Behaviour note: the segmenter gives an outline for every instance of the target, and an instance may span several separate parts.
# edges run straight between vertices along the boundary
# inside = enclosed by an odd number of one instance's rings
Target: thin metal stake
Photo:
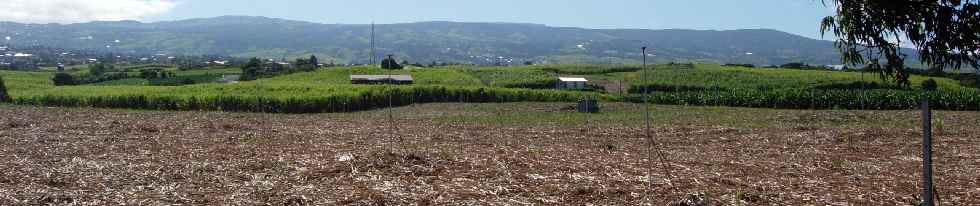
[[[650,113],[649,106],[650,97],[647,84],[643,86],[644,95],[644,105],[643,103],[645,118],[644,117],[645,125],[645,136],[648,141],[647,155],[648,161],[648,187],[652,187],[653,183],[653,177],[652,173],[653,169],[652,164],[649,164],[649,162],[652,162],[652,152],[654,143],[653,142],[651,132]],[[642,84],[647,83],[647,79],[646,52],[647,47],[642,47],[642,57],[643,65],[641,71]]]
[[[649,161],[654,161],[652,156],[655,145],[653,137],[651,133],[650,94],[649,90],[649,86],[644,85],[645,101],[644,107],[645,113],[646,134],[649,143],[648,154]],[[661,167],[666,177],[669,185],[672,176],[666,158],[666,154],[661,147],[657,152]],[[648,78],[646,73],[648,73],[646,63],[646,47],[642,47],[643,63],[643,68],[641,74],[643,80],[641,84],[645,84]],[[653,167],[651,163],[648,169],[648,175],[650,187],[652,187],[653,182],[652,179]]]

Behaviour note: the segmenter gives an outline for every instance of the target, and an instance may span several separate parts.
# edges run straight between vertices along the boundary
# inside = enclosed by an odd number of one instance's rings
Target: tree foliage
[[[295,71],[287,71],[284,73],[301,72],[299,71],[306,72],[315,71],[319,66],[319,62],[315,55],[310,55],[312,56],[308,59],[300,58],[296,60],[295,64],[295,68],[292,69]]]
[[[381,62],[381,67],[384,69],[401,69],[404,67],[398,63],[393,57],[393,55],[388,55],[388,57]]]
[[[980,68],[980,5],[980,0],[829,0],[836,9],[836,15],[827,17],[822,21],[821,30],[824,34],[831,32],[838,38],[836,45],[842,54],[842,60],[847,64],[868,64],[869,69],[878,72],[882,79],[890,78],[901,85],[909,85],[909,74],[904,64],[906,54],[900,53],[902,42],[909,42],[917,48],[922,63],[932,67],[945,67],[959,69],[965,64]]]
[[[164,79],[176,77],[176,74],[172,72],[165,71],[161,69],[145,69],[141,71],[140,72],[140,78],[147,79],[147,80],[156,79]]]
[[[110,65],[107,65],[100,63],[96,64],[94,64],[90,66],[89,67],[89,74],[92,76],[100,76],[104,74],[108,71],[110,70],[114,70],[114,66]]]
[[[245,81],[254,80],[258,78],[261,73],[262,65],[262,61],[257,58],[251,58],[242,68],[242,72],[243,72],[240,78],[240,80]]]
[[[54,84],[54,85],[59,86],[70,85],[74,85],[75,81],[73,76],[67,73],[58,73],[53,76],[52,80]]]
[[[318,58],[314,55],[311,55],[310,60],[309,58],[309,63],[314,67],[319,67],[319,62]]]

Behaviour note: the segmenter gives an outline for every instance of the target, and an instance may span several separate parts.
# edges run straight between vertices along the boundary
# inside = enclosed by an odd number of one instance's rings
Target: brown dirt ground
[[[433,121],[422,118],[398,125],[399,135],[390,135],[384,120],[346,116],[254,114],[210,112],[160,112],[1,106],[0,114],[0,205],[72,204],[81,205],[154,205],[173,204],[212,205],[666,205],[694,194],[703,194],[709,205],[907,205],[919,186],[919,132],[911,129],[859,128],[746,128],[723,126],[654,127],[654,136],[670,165],[662,168],[658,156],[651,156],[640,127],[586,128],[550,125],[489,125]],[[980,132],[971,126],[944,130],[937,144],[936,173],[941,200],[947,205],[980,205]],[[975,122],[979,113],[957,113],[954,117]]]

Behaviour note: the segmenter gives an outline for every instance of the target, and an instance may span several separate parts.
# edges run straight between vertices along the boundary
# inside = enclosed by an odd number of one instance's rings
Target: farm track
[[[672,178],[665,175],[656,155],[651,157],[641,127],[585,127],[532,124],[517,126],[433,121],[429,117],[407,118],[400,122],[394,136],[384,119],[373,119],[368,115],[294,115],[205,112],[157,112],[0,106],[0,173],[0,205],[70,204],[87,205],[185,204],[200,205],[338,205],[525,205],[578,205],[590,203],[602,205],[666,205],[699,192],[714,205],[744,204],[755,205],[902,205],[909,202],[919,186],[919,132],[911,129],[868,128],[851,129],[814,127],[756,128],[717,125],[664,127],[654,128],[657,145],[664,149]],[[980,133],[976,128],[950,126],[937,137],[937,184],[944,205],[980,205]],[[788,121],[833,121],[832,117],[787,117]],[[977,113],[957,113],[965,121],[948,123],[976,122]],[[647,180],[648,171],[653,171],[653,181]]]

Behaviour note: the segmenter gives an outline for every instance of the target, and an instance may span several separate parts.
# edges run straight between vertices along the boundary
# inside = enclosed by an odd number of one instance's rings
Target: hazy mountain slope
[[[815,64],[835,64],[839,58],[831,42],[811,39],[775,30],[742,30],[720,31],[682,30],[596,29],[550,27],[535,24],[428,22],[416,23],[377,25],[378,54],[396,54],[402,59],[418,62],[443,61],[485,63],[510,60],[515,63],[530,60],[553,63],[589,62],[594,63],[619,63],[639,60],[639,46],[648,45],[651,49],[651,62],[699,60],[726,63],[778,64],[795,61],[802,61]],[[226,16],[213,18],[151,23],[129,21],[70,24],[26,24],[0,22],[0,38],[10,36],[11,40],[2,43],[17,45],[40,45],[69,48],[100,48],[116,52],[216,54],[239,56],[257,56],[273,58],[317,54],[323,59],[333,59],[340,62],[366,62],[369,58],[371,25],[345,25],[323,24],[259,17]]]

